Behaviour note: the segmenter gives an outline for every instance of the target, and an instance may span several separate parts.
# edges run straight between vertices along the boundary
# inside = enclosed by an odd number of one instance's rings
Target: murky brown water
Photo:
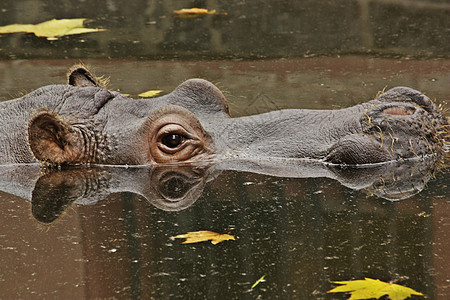
[[[0,244],[2,272],[1,278],[2,292],[6,298],[126,298],[235,299],[264,297],[274,299],[344,298],[324,294],[333,286],[329,281],[368,277],[388,280],[403,278],[400,282],[435,298],[446,293],[448,269],[448,172],[440,174],[428,184],[425,190],[407,199],[393,202],[377,197],[367,190],[355,191],[332,179],[308,178],[281,178],[243,172],[225,171],[207,183],[198,169],[194,175],[187,169],[156,170],[139,168],[133,171],[116,169],[102,171],[102,176],[86,175],[80,186],[76,184],[78,175],[62,171],[60,179],[43,176],[33,186],[31,201],[4,192],[0,193],[2,227]],[[208,242],[186,245],[170,236],[198,230],[227,231],[230,227],[237,240],[224,242],[214,246]],[[251,285],[265,273],[267,280],[252,290]],[[137,188],[136,181],[143,186]]]

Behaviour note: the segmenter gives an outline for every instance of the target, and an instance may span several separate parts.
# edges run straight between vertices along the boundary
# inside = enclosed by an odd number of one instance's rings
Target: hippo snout
[[[376,140],[389,154],[393,160],[404,158],[419,157],[431,154],[442,152],[445,147],[448,129],[448,121],[436,104],[425,95],[413,89],[404,87],[398,87],[392,89],[381,95],[376,100],[381,100],[381,104],[376,103],[366,111],[361,119],[361,123],[363,128],[363,133]]]

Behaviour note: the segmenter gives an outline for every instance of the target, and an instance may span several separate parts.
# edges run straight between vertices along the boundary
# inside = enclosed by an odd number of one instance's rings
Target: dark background
[[[37,0],[3,0],[0,4],[0,26],[15,23],[28,23],[35,24],[55,18],[90,18],[89,26],[109,29],[105,33],[87,34],[77,37],[63,37],[58,41],[50,42],[32,35],[12,35],[0,39],[0,59],[35,58],[178,58],[210,59],[215,58],[258,58],[299,57],[315,55],[358,54],[364,53],[400,57],[449,57],[450,3],[444,0],[354,0],[324,1],[309,0],[297,1],[247,1],[243,0],[227,1],[168,1],[148,0],[126,1],[119,0],[101,1],[77,1]],[[217,10],[219,14],[190,19],[180,19],[172,12],[178,9],[200,7]]]

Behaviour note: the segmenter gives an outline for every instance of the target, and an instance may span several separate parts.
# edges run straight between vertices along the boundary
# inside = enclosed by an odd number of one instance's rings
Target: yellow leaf
[[[341,285],[327,292],[327,293],[331,293],[346,292],[351,294],[349,300],[370,299],[378,299],[383,296],[387,295],[393,300],[402,300],[414,295],[424,296],[423,294],[416,291],[410,288],[395,284],[391,283],[387,283],[382,281],[369,278],[365,278],[364,280],[344,281],[337,281],[332,283],[341,284]]]
[[[153,97],[161,93],[162,92],[164,91],[162,90],[149,90],[151,91],[147,91],[139,94],[138,96],[141,97]]]
[[[187,239],[181,244],[194,243],[202,242],[204,241],[211,240],[211,243],[215,245],[223,241],[230,240],[235,240],[235,237],[231,235],[227,234],[222,234],[209,231],[197,231],[195,232],[188,232],[188,233],[175,236],[172,237],[175,238],[183,238]]]
[[[227,15],[227,13],[217,13],[216,10],[210,10],[202,8],[189,8],[191,9],[186,9],[174,10],[174,13],[178,15],[179,17],[184,18],[194,18],[199,16],[206,15],[218,14]]]
[[[33,33],[39,37],[45,37],[49,40],[55,40],[62,36],[94,32],[105,31],[105,29],[84,28],[84,24],[85,18],[78,18],[76,19],[54,19],[41,23],[33,25],[34,24],[13,24],[0,27],[0,34],[13,33]]]
[[[198,8],[189,8],[191,9],[186,9],[174,10],[174,13],[179,15],[186,14],[195,14],[200,15],[211,14],[215,14],[217,10],[213,10],[209,11],[208,9]]]

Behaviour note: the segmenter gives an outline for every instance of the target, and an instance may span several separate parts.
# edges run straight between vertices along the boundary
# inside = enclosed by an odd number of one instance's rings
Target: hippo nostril
[[[393,106],[387,108],[382,111],[382,114],[395,115],[411,115],[414,113],[415,109],[411,107],[399,106]]]

